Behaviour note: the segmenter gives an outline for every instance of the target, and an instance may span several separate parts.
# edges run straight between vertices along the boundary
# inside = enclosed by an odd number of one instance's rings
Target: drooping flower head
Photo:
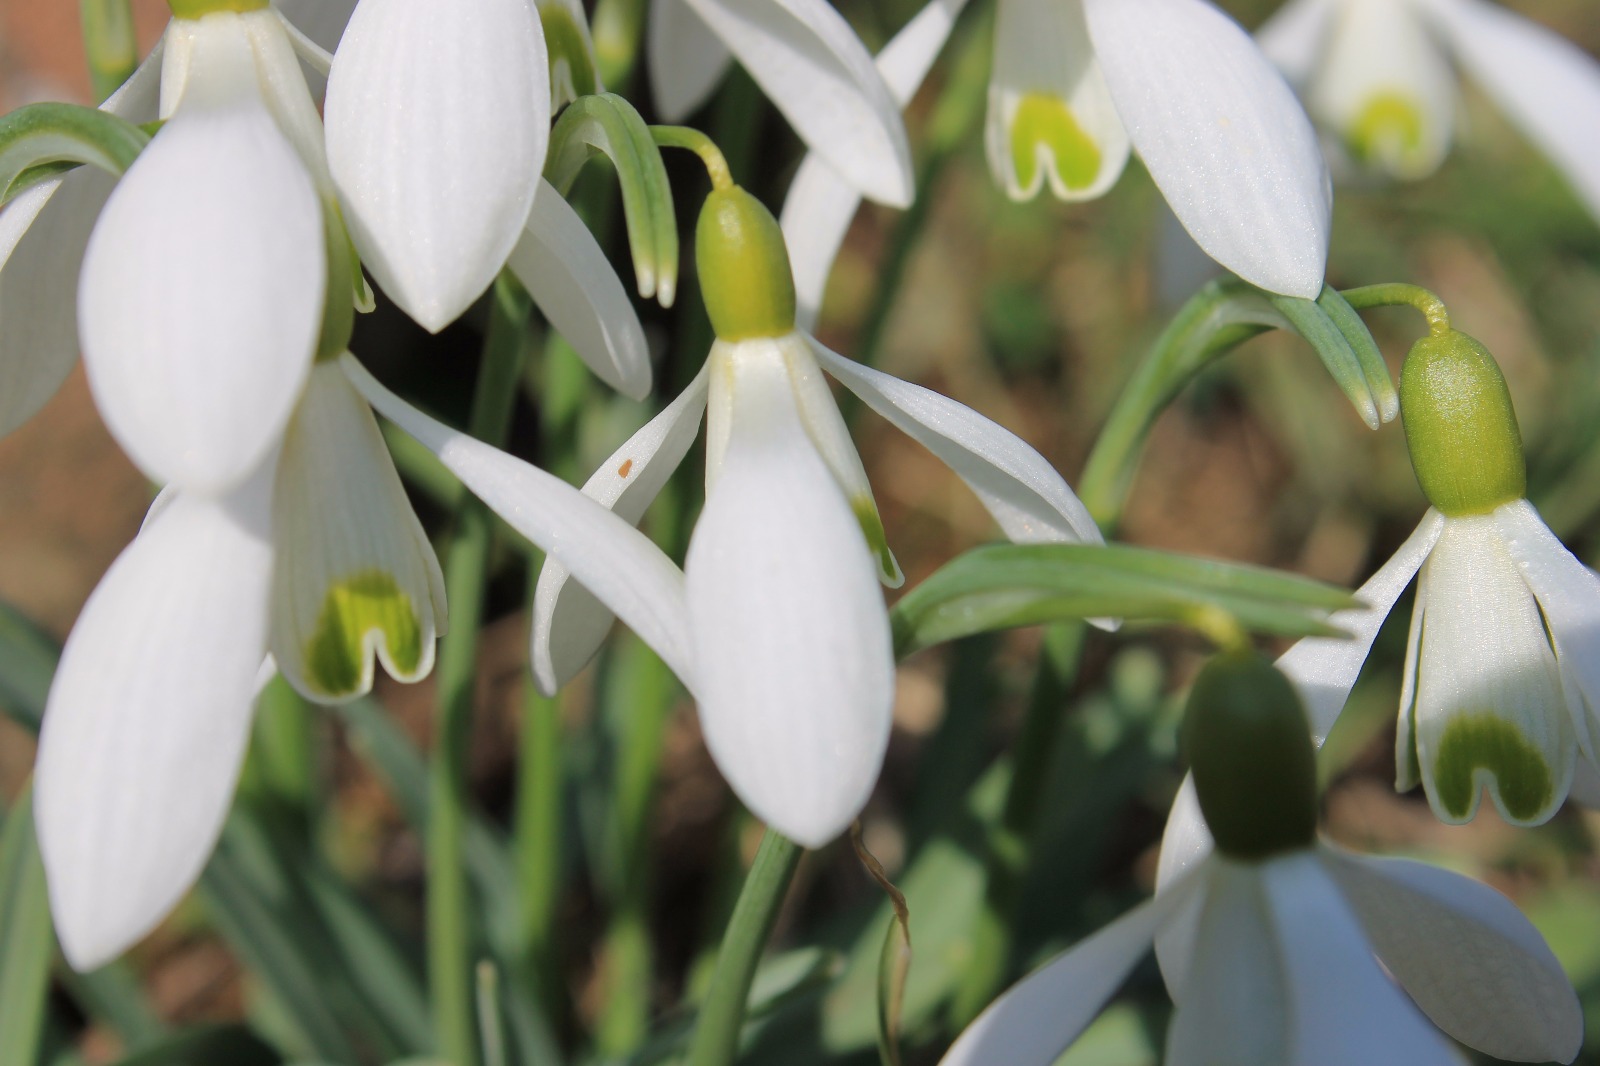
[[[1317,1063],[1341,1066],[1451,1064],[1458,1055],[1438,1029],[1473,1047],[1516,1061],[1571,1061],[1581,1045],[1583,1017],[1575,992],[1543,939],[1509,901],[1477,881],[1418,862],[1357,856],[1317,840],[1315,766],[1305,713],[1289,680],[1252,652],[1220,655],[1200,673],[1189,700],[1183,736],[1194,774],[1187,794],[1215,832],[1215,851],[1167,871],[1153,901],[1146,902],[1012,987],[965,1031],[942,1062],[947,1066],[1002,1062],[1024,1066],[1050,1064],[1088,1025],[1154,941],[1176,1010],[1167,1038],[1167,1063],[1226,1063],[1247,1066]]]

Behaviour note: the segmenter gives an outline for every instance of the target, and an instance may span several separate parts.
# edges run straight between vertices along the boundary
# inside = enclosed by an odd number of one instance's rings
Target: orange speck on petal
[[[624,478],[628,477],[633,466],[633,461],[631,458],[624,461],[618,468],[617,472],[618,476]]]

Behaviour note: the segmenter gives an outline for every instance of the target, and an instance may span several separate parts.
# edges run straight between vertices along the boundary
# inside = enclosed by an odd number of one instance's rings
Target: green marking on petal
[[[562,3],[541,3],[538,9],[547,48],[553,98],[557,103],[596,92],[597,82],[593,62],[581,31],[570,12]]]
[[[1434,790],[1439,804],[1452,816],[1464,819],[1471,810],[1477,793],[1476,771],[1483,769],[1493,776],[1505,812],[1515,820],[1528,822],[1549,806],[1553,798],[1553,772],[1544,757],[1514,724],[1490,714],[1473,714],[1455,717],[1444,730],[1433,765]]]
[[[1352,153],[1364,163],[1399,165],[1408,157],[1416,155],[1423,149],[1425,119],[1423,110],[1414,99],[1401,93],[1389,91],[1376,94],[1370,98],[1348,127],[1347,137]]]
[[[1041,92],[1031,92],[1023,95],[1012,118],[1011,133],[1012,162],[1018,185],[1026,190],[1037,178],[1041,154],[1051,159],[1056,174],[1067,188],[1075,190],[1089,188],[1101,171],[1102,154],[1096,142],[1086,133],[1061,97]]]
[[[269,0],[168,0],[168,5],[175,18],[190,20],[197,20],[209,14],[223,12],[242,13],[264,9],[269,6]]]
[[[851,507],[870,549],[877,560],[882,581],[896,588],[905,579],[888,543],[886,533],[874,501],[868,496],[859,496],[851,500]]]
[[[402,675],[414,674],[422,660],[421,623],[411,599],[399,587],[393,576],[378,570],[363,571],[334,584],[328,591],[313,635],[306,648],[307,682],[327,696],[347,696],[357,693],[367,662],[366,638],[369,633],[380,632],[389,662]]]

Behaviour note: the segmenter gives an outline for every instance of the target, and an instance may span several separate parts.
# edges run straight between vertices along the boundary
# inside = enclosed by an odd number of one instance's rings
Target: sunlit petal
[[[272,557],[267,530],[269,469],[220,502],[189,496],[176,498],[119,557],[91,596],[66,643],[45,712],[36,773],[36,816],[55,922],[64,952],[75,969],[90,970],[119,955],[170,911],[200,874],[227,813],[249,732],[257,674],[266,650],[267,604]]]
[[[657,111],[666,122],[680,123],[702,105],[725,73],[733,58],[727,47],[685,0],[651,0],[647,33],[648,71]]]

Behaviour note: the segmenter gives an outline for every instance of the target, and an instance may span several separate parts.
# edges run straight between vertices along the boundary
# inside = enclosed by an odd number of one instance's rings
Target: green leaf
[[[84,48],[97,98],[104,100],[131,76],[138,64],[138,47],[129,0],[80,0],[80,20],[83,30]]]
[[[1325,286],[1316,303],[1344,338],[1357,359],[1382,422],[1391,422],[1399,413],[1399,396],[1381,351],[1357,312],[1340,292],[1330,286]]]
[[[1337,384],[1346,395],[1364,422],[1372,429],[1377,430],[1382,423],[1379,401],[1368,378],[1366,367],[1344,332],[1319,302],[1269,293],[1269,298],[1273,305],[1314,349]]]
[[[1187,623],[1204,629],[1219,614],[1250,630],[1282,636],[1339,635],[1325,623],[1330,612],[1355,605],[1348,592],[1315,581],[1260,568],[1129,547],[1064,544],[1002,545],[981,547],[956,558],[902,598],[890,613],[898,656],[951,639],[999,629],[1071,619],[1103,617]]]
[[[63,103],[42,103],[25,106],[0,119],[0,204],[37,181],[60,172],[62,165],[91,164],[120,177],[151,138],[143,129],[105,111]]]
[[[0,1063],[29,1064],[36,1060],[45,1012],[45,1001],[55,944],[46,893],[44,872],[34,831],[30,787],[6,818],[0,837]]]
[[[581,97],[566,108],[552,130],[544,177],[565,196],[585,164],[597,155],[607,156],[615,169],[620,183],[639,295],[645,298],[655,297],[663,307],[671,307],[676,294],[679,241],[671,190],[661,155],[650,130],[636,110],[622,97],[608,93]]]
[[[114,1066],[208,1066],[225,1063],[229,1066],[276,1066],[283,1061],[282,1055],[249,1029],[240,1025],[227,1024],[197,1027],[174,1034],[158,1043],[118,1060]]]

